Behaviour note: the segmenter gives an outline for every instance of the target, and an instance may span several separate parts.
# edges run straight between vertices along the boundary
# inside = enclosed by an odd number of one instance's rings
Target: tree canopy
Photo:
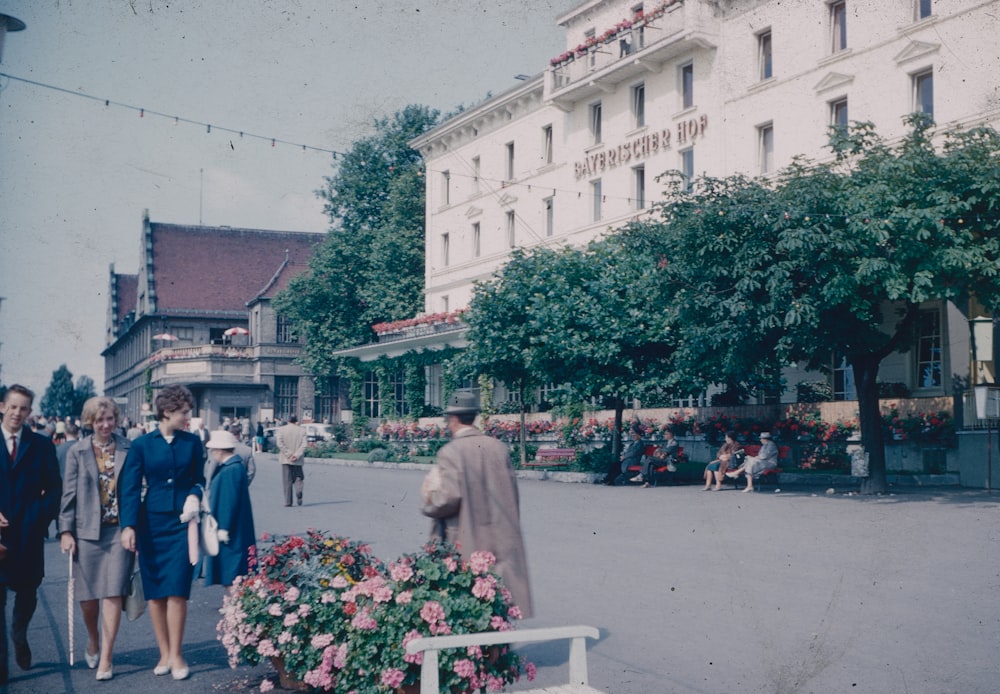
[[[870,124],[861,123],[832,135],[833,160],[823,163],[795,162],[772,184],[740,177],[699,180],[689,192],[676,184],[657,208],[658,220],[633,225],[622,233],[628,244],[660,258],[677,311],[673,378],[705,383],[750,378],[755,371],[798,360],[816,367],[842,354],[852,366],[856,383],[863,444],[871,457],[867,492],[885,490],[885,461],[878,405],[877,369],[886,355],[911,347],[922,305],[939,300],[963,300],[973,295],[991,310],[1000,306],[1000,136],[989,128],[947,134],[940,149],[929,138],[931,122],[914,115],[908,135],[893,145],[879,138]]]
[[[332,221],[328,236],[310,263],[308,270],[293,279],[275,301],[276,310],[291,320],[303,342],[303,363],[312,374],[327,375],[336,372],[335,350],[367,342],[372,338],[371,324],[413,316],[423,308],[424,236],[424,187],[420,154],[408,146],[408,142],[437,124],[438,112],[423,106],[410,105],[391,117],[374,122],[375,133],[354,143],[341,160],[335,162],[336,173],[325,179],[326,186],[317,193],[326,201],[325,210]]]

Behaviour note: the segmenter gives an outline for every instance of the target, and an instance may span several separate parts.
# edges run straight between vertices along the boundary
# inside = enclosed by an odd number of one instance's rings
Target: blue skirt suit
[[[121,526],[135,528],[137,539],[138,560],[146,599],[160,599],[173,596],[189,598],[194,568],[189,560],[187,523],[181,523],[179,518],[186,498],[192,494],[201,499],[204,482],[204,450],[199,437],[189,432],[175,431],[171,443],[167,441],[158,428],[138,438],[132,443],[119,478],[120,486],[119,505]]]

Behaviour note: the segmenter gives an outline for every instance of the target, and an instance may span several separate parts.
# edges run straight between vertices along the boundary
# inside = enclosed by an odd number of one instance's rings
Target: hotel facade
[[[1000,124],[1000,18],[1000,2],[968,0],[798,0],[681,0],[649,2],[589,0],[556,19],[567,37],[541,73],[451,119],[412,142],[426,162],[426,220],[425,313],[455,317],[470,302],[476,281],[485,281],[505,263],[513,249],[583,244],[646,214],[663,190],[656,177],[676,169],[689,177],[741,174],[770,177],[798,157],[824,161],[830,126],[869,120],[888,141],[905,134],[904,116],[912,112],[926,112],[936,121],[935,133]],[[981,312],[974,306],[935,301],[922,307],[920,333],[912,350],[886,358],[878,380],[902,385],[917,398],[954,396],[953,375],[970,377],[970,321]],[[381,325],[378,343],[342,351],[363,361],[464,345],[460,323],[434,336],[423,326]],[[841,360],[826,374],[786,369],[783,402],[795,402],[797,382],[829,379],[837,399],[854,400],[850,366]],[[440,407],[440,369],[427,367],[427,403]],[[979,347],[977,367],[992,382],[992,352]],[[704,393],[677,401],[677,406],[704,403]],[[367,415],[378,416],[377,403],[369,397]],[[501,402],[509,396],[501,386],[493,393]]]

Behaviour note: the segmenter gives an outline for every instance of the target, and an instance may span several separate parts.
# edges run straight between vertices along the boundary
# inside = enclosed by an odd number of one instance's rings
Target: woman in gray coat
[[[130,445],[129,440],[116,433],[120,419],[120,410],[111,398],[94,396],[85,403],[81,418],[83,425],[95,433],[73,445],[67,456],[62,498],[58,520],[61,549],[74,555],[74,574],[76,590],[88,636],[85,656],[89,668],[97,668],[96,679],[102,681],[112,678],[112,652],[121,621],[122,601],[131,569],[132,555],[121,546],[118,512],[117,480]],[[100,614],[102,629],[98,638],[98,618]]]

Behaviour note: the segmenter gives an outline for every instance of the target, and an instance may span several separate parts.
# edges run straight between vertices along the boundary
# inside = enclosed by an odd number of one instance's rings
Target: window
[[[276,343],[295,343],[298,341],[292,323],[288,317],[280,314],[276,317]]]
[[[480,257],[481,249],[481,228],[480,223],[477,222],[472,225],[472,234],[473,256],[477,258]]]
[[[380,409],[378,376],[373,370],[365,372],[363,400],[363,415],[369,417],[377,417],[381,416]]]
[[[514,179],[515,153],[515,146],[513,141],[506,144],[506,173],[505,180],[509,181]]]
[[[846,131],[848,124],[848,99],[845,97],[830,102],[830,121],[832,126],[839,131]]]
[[[680,67],[680,89],[682,96],[682,108],[687,109],[693,107],[694,103],[693,90],[693,63],[688,63]]]
[[[633,124],[635,128],[639,128],[645,126],[645,88],[644,84],[637,84],[632,89],[632,108]]]
[[[640,50],[645,47],[644,36],[644,26],[637,28],[633,27],[632,32],[633,40],[632,51]],[[644,15],[643,3],[639,3],[631,7],[631,11],[633,16],[632,22],[634,23]]]
[[[847,360],[845,356],[841,355],[839,360],[834,359],[833,376],[833,397],[835,401],[856,400],[857,396],[854,379],[853,368]]]
[[[601,101],[590,105],[590,127],[593,145],[600,144],[602,141],[602,106]]]
[[[450,301],[449,296],[443,295],[441,298],[441,307],[443,313],[448,313],[450,309]]]
[[[638,166],[633,168],[633,184],[635,200],[635,210],[641,210],[645,208],[645,166]]]
[[[543,149],[542,156],[544,164],[551,164],[553,161],[553,130],[552,125],[547,125],[542,127],[543,141]]]
[[[340,410],[339,403],[339,397],[340,380],[338,376],[324,378],[317,378],[317,391],[315,395],[315,412],[314,416],[317,421],[327,421],[334,422],[338,419]]]
[[[554,235],[554,197],[548,197],[544,199],[545,217],[545,228],[546,236],[550,237]]]
[[[916,384],[918,388],[936,388],[942,386],[942,343],[940,314],[937,309],[931,310],[921,310],[918,319],[917,348],[917,363]]]
[[[442,403],[442,391],[443,369],[441,364],[435,364],[427,367],[425,372],[426,376],[425,399],[428,404],[433,407],[440,407]]]
[[[405,386],[405,375],[403,369],[396,369],[388,373],[389,385],[391,389],[395,413],[396,416],[407,416],[409,413],[409,405],[406,399]]]
[[[286,420],[293,414],[297,416],[298,412],[298,377],[292,376],[275,376],[275,416],[279,419]]]
[[[194,336],[194,327],[175,327],[171,329],[179,341],[193,342]]]
[[[473,194],[479,194],[480,172],[480,157],[476,156],[471,159],[473,172],[472,187]]]
[[[442,266],[447,267],[450,261],[450,234],[445,233],[441,235],[442,244],[441,249],[442,257]]]
[[[768,124],[758,127],[758,136],[759,150],[758,157],[760,174],[766,174],[772,172],[774,167],[774,137],[773,124]]]
[[[695,174],[694,165],[694,153],[693,148],[689,148],[680,152],[681,162],[681,171],[685,178],[685,191],[690,191]]]
[[[442,205],[450,205],[450,171],[446,170],[441,173],[441,180],[442,188],[441,195]]]
[[[773,77],[772,49],[772,35],[770,29],[758,35],[758,51],[759,73],[759,80],[765,80]]]
[[[830,22],[832,39],[831,50],[834,53],[845,50],[847,46],[846,13],[846,1],[830,3]]]
[[[506,214],[506,231],[508,248],[515,248],[515,211],[508,211]]]
[[[915,19],[920,20],[932,16],[932,0],[915,0]]]
[[[914,103],[913,110],[917,112],[923,113],[933,118],[934,113],[933,102],[933,75],[932,70],[927,70],[913,75],[912,79],[913,85]]]
[[[603,200],[602,187],[602,182],[600,178],[591,182],[591,191],[593,199],[593,210],[592,221],[597,222],[601,220],[602,216],[602,204]]]

